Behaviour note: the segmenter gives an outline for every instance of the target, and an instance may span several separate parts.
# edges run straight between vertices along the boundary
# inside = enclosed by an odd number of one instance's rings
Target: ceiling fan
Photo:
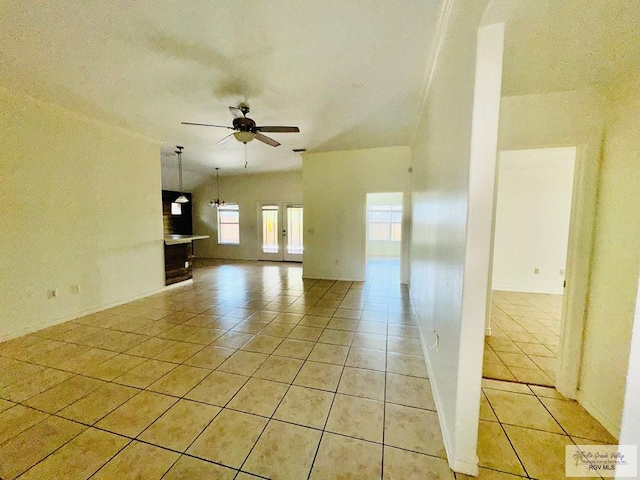
[[[229,108],[234,117],[232,127],[227,126],[187,122],[180,122],[185,125],[191,125],[222,128],[236,130],[219,141],[218,144],[223,142],[232,135],[239,141],[245,144],[255,139],[274,147],[278,147],[280,143],[273,139],[262,134],[262,132],[273,133],[298,133],[300,128],[292,126],[257,126],[254,120],[246,116],[249,112],[249,105],[242,104],[237,107],[230,106]]]

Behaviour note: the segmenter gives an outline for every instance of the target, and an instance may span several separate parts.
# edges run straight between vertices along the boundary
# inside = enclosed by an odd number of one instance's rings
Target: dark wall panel
[[[189,202],[185,204],[181,204],[182,214],[180,215],[172,215],[171,210],[171,205],[180,194],[180,192],[162,190],[163,212],[164,235],[172,234],[187,235],[193,235],[192,218],[192,197],[191,193],[183,193],[189,200]]]

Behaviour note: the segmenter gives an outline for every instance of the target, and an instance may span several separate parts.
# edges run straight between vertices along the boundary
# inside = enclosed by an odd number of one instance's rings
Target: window
[[[182,213],[182,204],[173,202],[171,204],[171,214],[174,215],[181,215]]]
[[[371,241],[388,241],[399,242],[401,239],[402,211],[402,205],[374,205],[368,207],[368,239]]]
[[[218,207],[218,244],[239,245],[239,206],[237,205],[226,205]]]
[[[278,221],[279,207],[276,205],[262,205],[262,226],[263,230],[262,235],[262,248],[264,253],[278,253],[279,249],[278,226]]]
[[[303,254],[303,207],[291,205],[287,207],[287,254],[299,255]]]

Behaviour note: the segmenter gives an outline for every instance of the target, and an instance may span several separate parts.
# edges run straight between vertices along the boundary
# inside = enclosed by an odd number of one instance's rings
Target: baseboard
[[[443,402],[440,395],[438,387],[432,380],[434,376],[429,354],[430,349],[425,343],[425,338],[420,321],[417,321],[418,327],[420,334],[420,342],[428,373],[429,381],[436,406],[437,413],[448,463],[450,468],[454,472],[473,476],[477,476],[479,472],[478,460],[477,455],[471,459],[459,459],[454,456],[452,444],[453,440],[448,430],[444,427],[446,424],[442,412]],[[414,311],[418,314],[410,289],[409,294]]]
[[[128,303],[176,288],[193,284],[193,280],[187,280],[182,282],[167,286],[132,297],[98,307],[86,310],[52,320],[39,323],[17,330],[11,332],[7,334],[0,335],[0,342],[4,342],[16,338],[47,328],[88,315],[96,313],[121,305]]]
[[[579,389],[578,391],[577,400],[579,404],[583,406],[592,417],[602,424],[602,425],[611,435],[617,439],[620,437],[619,428],[614,425],[608,419],[604,414],[590,402],[585,400]]]
[[[506,286],[492,285],[492,291],[500,291],[520,293],[548,294],[558,295],[562,295],[564,292],[562,288],[558,291],[554,291],[540,290],[525,288],[512,287]]]
[[[189,286],[193,284],[193,279],[189,279],[169,285],[163,288],[161,291],[166,291],[186,286]]]
[[[467,460],[459,459],[455,459],[449,462],[449,466],[454,472],[471,476],[475,477],[478,476],[479,472],[478,458],[473,459]]]
[[[332,276],[309,275],[311,276],[303,274],[303,279],[308,280],[322,280],[341,281],[356,282],[360,282],[364,280],[362,279],[348,277]]]

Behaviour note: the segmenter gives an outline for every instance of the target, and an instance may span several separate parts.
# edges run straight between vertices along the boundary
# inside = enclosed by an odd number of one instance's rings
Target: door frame
[[[302,201],[258,201],[256,207],[257,227],[256,225],[257,235],[257,246],[258,250],[257,255],[258,260],[284,262],[282,261],[297,262],[302,262],[303,254],[288,254],[286,251],[287,243],[287,208],[293,206],[303,207]],[[262,234],[263,233],[262,212],[263,207],[269,205],[278,206],[278,220],[277,225],[278,249],[278,253],[266,253],[263,251]]]
[[[601,156],[602,130],[589,142],[578,144],[562,144],[529,146],[520,148],[510,148],[504,150],[524,150],[568,147],[572,146],[576,147],[569,228],[569,233],[565,271],[565,288],[563,295],[560,329],[560,342],[557,354],[557,367],[555,383],[556,390],[567,398],[576,399],[578,394],[583,352],[583,335],[588,304],[588,295],[594,238],[599,170],[599,165]],[[485,326],[485,333],[491,335],[490,315],[492,291],[492,268],[490,268],[488,286],[488,296]],[[493,203],[491,265],[493,260],[493,240],[495,233],[495,213],[497,194],[497,180],[494,189]]]

